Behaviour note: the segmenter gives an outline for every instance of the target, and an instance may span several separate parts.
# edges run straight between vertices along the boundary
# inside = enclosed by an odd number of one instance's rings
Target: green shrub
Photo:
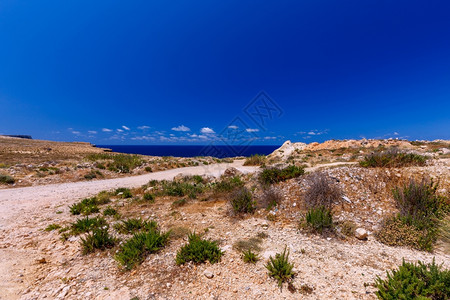
[[[229,192],[235,189],[244,185],[244,183],[239,176],[235,176],[233,177],[222,177],[221,180],[214,185],[214,191],[217,192]]]
[[[253,252],[249,249],[249,250],[243,252],[242,254],[242,258],[244,262],[249,263],[256,263],[259,259],[258,255],[257,254]]]
[[[257,237],[253,237],[248,239],[242,239],[237,241],[233,244],[233,248],[237,251],[240,252],[250,251],[249,250],[257,252],[261,251],[261,247],[260,246],[262,242],[262,238],[258,236]]]
[[[323,206],[320,206],[320,207],[313,208],[315,207],[309,209],[306,215],[306,220],[307,226],[313,230],[314,231],[320,233],[322,233],[324,229],[327,229],[332,227],[332,214],[331,210]]]
[[[293,264],[289,263],[289,252],[286,253],[287,248],[286,247],[282,253],[277,253],[275,257],[270,256],[269,260],[265,266],[268,271],[269,276],[274,278],[277,281],[280,288],[282,287],[283,282],[291,280],[294,275],[292,270],[293,268]]]
[[[182,181],[183,182],[173,181],[162,181],[162,190],[161,194],[169,196],[177,196],[179,197],[188,196],[194,200],[198,194],[202,194],[205,190],[206,186],[200,183],[200,184]]]
[[[69,207],[70,209],[71,214],[76,215],[82,214],[87,215],[99,212],[99,209],[97,205],[97,200],[96,196],[91,198],[86,198],[81,201],[81,202],[73,204],[73,205]]]
[[[146,166],[148,167],[145,167],[145,171],[148,172],[153,172],[151,167],[150,166]]]
[[[122,188],[117,188],[115,191],[115,195],[117,195],[121,197],[122,198],[129,198],[133,197],[133,196],[130,189],[128,188],[120,187]]]
[[[103,250],[108,248],[112,248],[116,244],[117,240],[109,234],[107,228],[95,228],[92,233],[88,233],[85,238],[81,238],[80,244],[81,244],[83,256],[84,255],[94,252],[96,249]]]
[[[384,280],[379,277],[376,279],[375,283],[378,290],[376,293],[379,299],[450,299],[450,270],[442,270],[442,266],[436,265],[434,258],[432,264],[425,264],[418,260],[418,264],[412,263],[407,263],[403,260],[402,264],[398,269],[391,272],[387,272],[387,278]]]
[[[118,214],[117,210],[110,206],[109,206],[103,210],[103,215],[106,216],[114,216]]]
[[[90,172],[84,175],[84,178],[87,180],[91,180],[97,177],[97,174],[93,171]]]
[[[439,232],[439,220],[443,218],[449,209],[447,199],[436,194],[437,186],[431,180],[423,180],[419,183],[411,179],[409,185],[405,185],[401,188],[398,187],[393,190],[393,195],[400,214],[389,218],[384,221],[379,232],[376,235],[379,241],[389,245],[408,246],[421,250],[429,251],[433,251],[433,246],[437,239]]]
[[[207,240],[202,240],[199,235],[193,233],[188,236],[188,244],[184,245],[177,253],[176,258],[176,264],[180,265],[185,263],[191,261],[195,263],[203,263],[208,261],[212,264],[217,263],[220,259],[223,253],[219,248],[216,242]]]
[[[106,227],[107,227],[107,223],[105,219],[101,217],[89,218],[88,216],[86,217],[81,219],[77,219],[77,221],[76,222],[71,224],[71,232],[76,235],[78,234],[87,232],[97,228]]]
[[[56,230],[61,228],[62,227],[58,224],[52,224],[48,225],[45,229],[45,231],[48,231],[46,232]]]
[[[271,186],[268,186],[270,187],[264,189],[260,199],[259,198],[258,205],[260,207],[265,208],[268,210],[270,210],[278,205],[282,202],[283,198],[283,197],[280,192]]]
[[[144,193],[143,198],[143,200],[151,202],[154,202],[155,200],[155,198],[153,194],[149,193]]]
[[[260,173],[259,178],[260,182],[265,185],[276,183],[290,179],[298,177],[304,174],[304,170],[302,167],[298,167],[294,165],[291,165],[282,169],[281,169],[273,167],[270,168],[266,168]]]
[[[231,197],[230,202],[234,212],[238,214],[241,213],[252,213],[256,210],[255,204],[256,204],[254,200],[252,198],[252,194],[247,188],[243,187],[234,192]]]
[[[264,165],[266,160],[266,156],[264,155],[254,154],[253,156],[247,157],[244,163],[244,166],[259,166]]]
[[[8,175],[0,174],[0,183],[9,184],[13,184],[15,183],[15,179],[12,177]]]
[[[143,259],[148,255],[156,252],[163,248],[167,243],[170,232],[165,233],[161,233],[160,231],[155,229],[148,232],[137,233],[131,238],[124,243],[120,248],[118,252],[115,256],[115,258],[125,269],[130,270],[142,262]]]
[[[96,203],[97,205],[101,205],[106,204],[111,202],[110,197],[113,194],[110,192],[106,191],[102,191],[98,193],[96,197]]]
[[[408,153],[401,151],[396,148],[392,148],[385,151],[378,151],[364,157],[364,159],[359,163],[363,167],[397,167],[418,166],[422,166],[426,164],[427,157],[417,154],[412,153]]]
[[[172,203],[172,208],[177,208],[183,206],[187,203],[187,200],[184,198],[176,200]]]
[[[156,230],[157,228],[157,224],[154,220],[149,221],[145,220],[145,221],[139,218],[129,218],[129,219],[122,221],[119,223],[115,224],[114,228],[119,232],[123,234],[136,233],[134,232],[141,231],[147,231]]]

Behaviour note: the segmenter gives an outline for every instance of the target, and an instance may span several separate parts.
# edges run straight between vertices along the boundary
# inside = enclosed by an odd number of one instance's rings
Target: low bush
[[[124,154],[120,154],[98,153],[90,154],[86,156],[87,159],[93,161],[102,160],[106,160],[108,161],[107,165],[109,170],[122,173],[128,173],[135,168],[140,166],[145,162],[140,157],[136,155]]]
[[[309,185],[304,195],[305,204],[307,208],[313,208],[324,207],[328,209],[331,209],[333,203],[341,201],[343,193],[339,186],[332,181],[327,175],[321,172],[316,172],[307,176],[307,181]]]
[[[239,176],[235,176],[233,177],[222,177],[221,180],[214,185],[214,192],[218,193],[234,191],[233,190],[244,185],[244,183]]]
[[[143,198],[144,201],[154,202],[155,200],[155,198],[153,194],[149,193],[145,192],[147,193],[144,193]]]
[[[309,209],[306,215],[306,222],[307,226],[315,232],[319,233],[323,233],[323,230],[332,228],[333,223],[332,220],[332,214],[331,210],[323,206],[319,206],[321,207],[314,207]]]
[[[129,219],[121,221],[120,223],[115,223],[114,228],[120,233],[125,234],[134,233],[138,231],[146,231],[146,232],[157,229],[157,224],[156,222],[152,220],[148,221],[149,220],[143,220],[139,218],[129,218]]]
[[[293,165],[291,165],[282,169],[281,169],[273,167],[270,168],[266,168],[260,173],[259,178],[260,182],[265,185],[276,183],[290,179],[298,177],[304,174],[304,168]]]
[[[45,231],[49,232],[50,231],[56,230],[61,228],[62,227],[58,224],[52,224],[48,225],[45,229]]]
[[[425,165],[428,157],[421,155],[412,153],[408,153],[401,151],[396,148],[392,148],[385,151],[378,151],[364,157],[364,159],[359,163],[363,167],[389,167],[387,168],[396,167],[419,166]]]
[[[177,208],[183,206],[187,203],[187,200],[184,198],[180,198],[182,199],[175,200],[172,204],[172,208]]]
[[[188,196],[194,200],[197,196],[197,195],[201,194],[206,190],[206,186],[200,183],[200,184],[188,182],[182,181],[184,182],[172,181],[162,181],[162,188],[161,195],[174,196],[182,197],[184,196]]]
[[[223,253],[218,246],[216,242],[207,240],[203,240],[198,234],[193,233],[188,236],[188,244],[184,245],[177,253],[176,258],[176,264],[180,265],[185,263],[191,261],[195,263],[203,263],[208,261],[212,264],[217,263],[220,259]]]
[[[247,157],[244,163],[244,166],[260,166],[264,165],[266,160],[266,156],[264,155],[254,154],[253,156]]]
[[[249,249],[249,250],[243,252],[242,254],[242,258],[244,262],[249,263],[256,263],[259,259],[258,255],[257,254],[253,252]]]
[[[150,166],[146,166],[148,167],[145,167],[145,171],[148,172],[153,172],[151,167]]]
[[[393,191],[394,200],[399,211],[398,215],[388,218],[383,222],[380,230],[376,235],[379,241],[389,245],[408,246],[421,250],[429,251],[433,251],[433,245],[437,239],[439,232],[439,220],[443,218],[449,211],[448,199],[436,194],[437,186],[430,180],[425,179],[420,182],[416,182],[415,180],[411,180],[409,184],[402,187],[396,187]]]
[[[103,215],[106,216],[114,216],[118,214],[117,210],[112,207],[109,206],[103,210]]]
[[[98,193],[96,197],[96,204],[99,205],[107,204],[107,203],[111,202],[110,198],[112,194],[111,192],[106,191],[102,191]]]
[[[81,214],[86,215],[90,215],[90,214],[99,212],[99,209],[97,205],[97,200],[96,196],[91,198],[86,198],[84,199],[80,202],[76,203],[69,207],[70,209],[71,214],[75,215],[79,215]]]
[[[76,222],[71,224],[71,232],[76,235],[78,234],[87,232],[98,228],[107,227],[107,223],[105,219],[101,217],[89,218],[88,216],[86,217],[81,219],[77,219]]]
[[[247,239],[242,239],[237,241],[233,244],[233,248],[237,251],[240,252],[250,251],[249,250],[257,252],[261,251],[261,247],[260,246],[262,242],[262,238],[258,237],[254,237]]]
[[[81,244],[83,256],[84,255],[91,253],[98,249],[99,250],[104,250],[108,248],[112,248],[116,244],[117,240],[109,234],[107,228],[95,228],[92,233],[88,233],[85,238],[81,238],[80,244]]]
[[[87,180],[91,180],[95,178],[97,178],[97,174],[93,171],[90,172],[84,175],[84,178]]]
[[[243,187],[234,192],[231,197],[230,201],[233,211],[238,214],[243,213],[252,213],[256,210],[255,204],[256,204],[254,200],[252,198],[252,194],[247,188]]]
[[[13,184],[15,183],[15,179],[12,177],[8,175],[0,174],[0,183],[7,184]]]
[[[121,197],[122,198],[129,198],[133,197],[131,190],[128,188],[120,187],[122,188],[117,188],[114,193],[116,195]]]
[[[143,259],[148,255],[156,252],[165,247],[166,243],[167,244],[170,232],[162,233],[158,230],[154,229],[147,232],[137,233],[133,235],[133,237],[126,241],[120,248],[118,252],[115,256],[115,258],[125,269],[130,270],[142,262]]]
[[[426,264],[419,261],[417,264],[413,263],[407,263],[403,260],[402,265],[396,270],[392,270],[392,272],[387,272],[387,279],[376,278],[375,284],[378,289],[376,293],[379,299],[450,299],[450,270],[443,270],[441,266],[435,264],[434,258],[431,264]]]
[[[292,270],[293,268],[293,264],[289,263],[289,252],[286,253],[287,248],[286,247],[282,253],[277,253],[275,257],[270,256],[269,260],[265,266],[268,271],[268,275],[276,280],[281,289],[283,282],[290,281],[294,274]]]

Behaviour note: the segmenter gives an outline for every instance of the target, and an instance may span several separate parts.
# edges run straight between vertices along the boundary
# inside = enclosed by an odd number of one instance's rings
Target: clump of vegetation
[[[80,244],[81,244],[83,256],[84,255],[94,252],[96,249],[100,250],[104,250],[108,248],[112,248],[116,244],[117,240],[112,236],[108,232],[108,228],[95,228],[92,233],[88,233],[85,238],[81,238]]]
[[[86,158],[92,161],[103,160],[107,160],[108,162],[107,164],[108,170],[121,173],[128,173],[137,167],[141,166],[145,162],[138,155],[120,154],[96,153],[94,154],[89,154]]]
[[[162,188],[161,195],[174,196],[182,197],[184,196],[188,196],[194,200],[197,196],[197,195],[201,194],[205,191],[206,187],[203,183],[194,183],[187,181],[162,181]]]
[[[391,272],[387,272],[387,278],[384,280],[379,277],[376,279],[375,284],[378,289],[376,295],[381,299],[450,299],[450,270],[443,270],[441,266],[435,264],[435,260],[430,264],[425,264],[418,260],[418,264],[412,263],[407,263],[403,260],[402,264],[398,269]]]
[[[106,216],[114,216],[118,215],[118,214],[117,210],[110,206],[109,206],[103,210],[103,215]]]
[[[386,167],[390,168],[397,167],[418,166],[422,166],[426,164],[427,157],[422,155],[401,151],[396,148],[392,148],[385,151],[381,151],[375,152],[364,157],[364,159],[359,163],[363,167]]]
[[[15,183],[15,179],[12,177],[8,175],[0,174],[0,183],[7,184],[13,184]]]
[[[321,172],[316,172],[310,175],[309,175],[307,180],[309,184],[309,188],[305,191],[304,198],[305,204],[307,208],[313,208],[324,207],[328,209],[331,209],[333,203],[341,201],[343,193],[339,186],[332,181],[328,176]]]
[[[256,263],[259,259],[258,254],[257,254],[253,252],[249,249],[249,250],[243,252],[242,254],[242,258],[244,262],[249,263]]]
[[[71,228],[71,232],[76,235],[78,234],[87,232],[98,228],[107,227],[107,223],[105,219],[101,217],[99,217],[89,218],[87,215],[85,218],[79,219],[74,223],[72,223]]]
[[[125,234],[134,233],[138,231],[147,231],[156,230],[157,228],[157,224],[156,222],[152,220],[148,221],[149,220],[143,220],[139,218],[129,218],[129,219],[121,221],[120,223],[115,224],[114,228],[120,233]]]
[[[143,259],[148,255],[156,252],[163,248],[167,244],[170,232],[163,233],[156,229],[153,229],[147,232],[137,233],[133,235],[133,237],[126,241],[120,248],[118,252],[115,256],[115,258],[125,269],[130,270],[142,262]]]
[[[151,167],[150,166],[146,166],[145,169],[146,172],[153,172]]]
[[[198,234],[193,233],[188,235],[188,244],[184,245],[177,253],[176,258],[176,264],[180,265],[185,263],[191,261],[195,263],[203,263],[208,261],[212,264],[217,263],[220,259],[223,253],[218,246],[216,242],[207,240],[203,240]]]
[[[49,232],[50,231],[56,230],[61,228],[62,227],[58,224],[52,224],[48,225],[45,229],[45,231]]]
[[[266,160],[266,156],[264,155],[254,154],[253,156],[247,157],[244,163],[244,166],[260,166],[264,165]]]
[[[260,173],[259,178],[260,182],[265,185],[276,183],[290,179],[298,177],[304,174],[304,168],[293,165],[291,165],[281,169],[273,167],[269,168],[266,168]]]
[[[280,192],[271,186],[264,190],[258,202],[258,206],[270,210],[275,207],[281,203],[283,198]]]
[[[103,175],[100,171],[96,170],[97,171],[91,171],[88,173],[84,175],[84,178],[88,180],[93,180],[91,179],[97,178],[97,176],[103,177]]]
[[[355,235],[356,225],[354,222],[348,220],[343,222],[340,225],[340,229],[341,233],[348,237],[351,237]]]
[[[69,207],[70,209],[71,214],[75,215],[79,215],[81,214],[86,215],[90,215],[90,214],[99,212],[99,209],[97,205],[97,200],[96,196],[91,198],[86,198],[84,199],[80,202],[76,203]]]
[[[122,188],[117,188],[115,191],[115,195],[120,196],[120,197],[125,199],[126,198],[131,198],[134,196],[129,188],[120,187]]]
[[[409,184],[402,187],[398,187],[393,190],[393,194],[399,213],[395,216],[391,217],[384,221],[381,229],[377,234],[377,238],[382,242],[389,245],[406,246],[410,246],[420,250],[431,251],[439,233],[439,220],[443,218],[450,210],[450,206],[447,199],[444,197],[437,195],[437,185],[430,180],[424,178],[420,183],[412,179]]]
[[[230,201],[233,211],[238,214],[243,213],[252,213],[256,210],[255,202],[253,199],[251,192],[245,187],[242,187],[234,192],[231,197]]]
[[[332,219],[332,214],[331,210],[323,206],[318,206],[320,207],[313,207],[309,209],[306,215],[306,222],[307,226],[315,232],[322,234],[325,229],[331,229],[333,224]]]
[[[235,189],[244,185],[244,183],[239,176],[235,176],[233,177],[222,177],[221,180],[214,185],[214,192],[218,193],[225,192],[229,192],[234,190]]]
[[[286,247],[282,253],[277,253],[275,257],[270,256],[269,260],[265,266],[268,271],[269,276],[274,278],[278,283],[278,285],[281,289],[283,282],[290,281],[294,275],[293,271],[293,264],[289,263],[289,252],[286,253],[287,248]]]
[[[146,192],[145,194],[144,192],[143,199],[144,201],[153,202],[155,201],[155,196],[153,194]]]
[[[111,193],[107,191],[102,191],[98,193],[96,197],[96,203],[97,205],[101,205],[109,203],[111,201],[110,199]]]
[[[187,200],[184,198],[180,198],[182,199],[175,200],[172,204],[172,208],[177,208],[183,206],[187,203]]]

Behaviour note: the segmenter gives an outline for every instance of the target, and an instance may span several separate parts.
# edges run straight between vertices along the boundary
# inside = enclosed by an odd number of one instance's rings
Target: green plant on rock
[[[420,166],[425,165],[428,158],[425,156],[413,153],[409,153],[401,151],[396,148],[392,148],[384,151],[378,151],[368,155],[364,157],[364,159],[359,164],[363,167],[385,167],[389,168],[394,167]]]
[[[249,250],[243,252],[242,254],[242,258],[244,262],[249,263],[256,263],[259,259],[258,255],[257,254],[253,252],[249,249]]]
[[[231,197],[230,202],[231,205],[234,212],[238,214],[243,213],[252,213],[255,211],[256,207],[256,203],[253,199],[252,194],[246,187],[242,187],[234,192]]]
[[[220,259],[223,253],[218,246],[216,242],[207,240],[203,240],[198,234],[193,233],[188,236],[188,244],[184,245],[177,253],[176,258],[176,264],[180,265],[185,263],[191,261],[195,263],[203,263],[208,261],[212,264],[217,263]]]
[[[99,217],[89,218],[87,215],[85,218],[79,219],[74,223],[71,224],[71,232],[76,235],[78,234],[87,232],[98,228],[107,227],[108,225],[105,219],[101,217]]]
[[[118,188],[116,189],[114,194],[120,197],[126,199],[124,198],[129,198],[133,197],[133,196],[130,189],[122,187],[123,188]]]
[[[118,214],[117,210],[110,206],[108,206],[108,207],[104,209],[103,214],[105,216],[114,216]]]
[[[151,220],[143,220],[140,218],[129,218],[129,219],[121,221],[121,222],[114,225],[114,228],[120,233],[125,234],[134,233],[138,231],[148,231],[146,232],[157,229],[157,224],[155,221]]]
[[[282,253],[277,253],[275,257],[270,256],[269,260],[265,266],[268,271],[269,276],[274,278],[277,282],[279,287],[281,288],[283,283],[290,280],[294,276],[293,269],[293,264],[289,263],[289,250],[287,253],[287,246]]]
[[[92,233],[88,233],[85,238],[81,238],[80,242],[82,249],[82,253],[85,255],[93,252],[98,249],[99,250],[104,250],[108,248],[112,248],[116,244],[117,240],[112,236],[108,232],[108,228],[95,228]]]
[[[99,209],[97,205],[97,200],[96,196],[91,198],[86,198],[84,199],[80,202],[76,203],[69,207],[70,209],[71,214],[76,215],[82,214],[85,215],[90,215],[90,214],[99,212]]]
[[[118,252],[115,256],[115,258],[125,269],[130,270],[142,262],[143,259],[148,255],[156,252],[165,247],[166,243],[167,244],[170,232],[163,233],[156,229],[147,232],[143,232],[134,234],[133,237],[126,241],[120,248]]]
[[[259,180],[263,185],[267,185],[276,183],[290,179],[298,177],[304,174],[304,168],[293,165],[289,166],[281,169],[273,167],[263,169],[259,176]]]
[[[374,283],[378,289],[376,293],[379,299],[427,299],[439,300],[450,299],[450,270],[443,270],[441,266],[435,264],[434,258],[431,264],[426,264],[420,261],[417,264],[413,263],[407,263],[403,260],[402,264],[398,269],[391,272],[387,272],[387,279],[382,279],[378,276]]]
[[[0,183],[9,184],[13,184],[15,183],[15,179],[12,177],[8,175],[0,174]]]
[[[323,206],[319,206],[321,207],[314,208],[314,207],[309,209],[306,215],[306,223],[309,228],[316,232],[321,233],[326,229],[332,228],[333,223],[332,220],[332,214],[331,209],[329,209]]]

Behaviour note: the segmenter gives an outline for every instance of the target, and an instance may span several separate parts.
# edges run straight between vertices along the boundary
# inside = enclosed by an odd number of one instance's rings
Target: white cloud
[[[151,127],[144,125],[143,126],[139,126],[138,129],[143,130],[149,129]]]
[[[253,132],[258,132],[259,130],[260,129],[247,128],[246,131],[250,133]]]
[[[80,135],[80,132],[78,131],[72,131],[72,133],[76,135]]]
[[[398,136],[400,134],[398,132],[394,132],[393,135]]]
[[[97,134],[97,131],[88,131],[89,134]]]
[[[214,130],[208,127],[204,127],[200,129],[201,133],[206,134],[213,134],[215,133]]]
[[[105,132],[112,132],[113,130],[106,128],[102,128],[102,131]]]
[[[231,125],[227,127],[230,129],[238,129],[238,126],[234,125]]]
[[[121,132],[120,133],[124,131],[121,129],[117,129],[117,132]]]
[[[266,140],[273,140],[277,138],[273,136],[272,136],[267,136],[263,138]]]
[[[130,130],[130,128],[124,125],[121,127],[126,130]]]
[[[316,132],[312,131],[308,132],[308,135],[316,135]]]
[[[186,132],[191,130],[190,128],[183,125],[179,125],[181,126],[171,128],[171,130],[175,131],[179,131]]]

